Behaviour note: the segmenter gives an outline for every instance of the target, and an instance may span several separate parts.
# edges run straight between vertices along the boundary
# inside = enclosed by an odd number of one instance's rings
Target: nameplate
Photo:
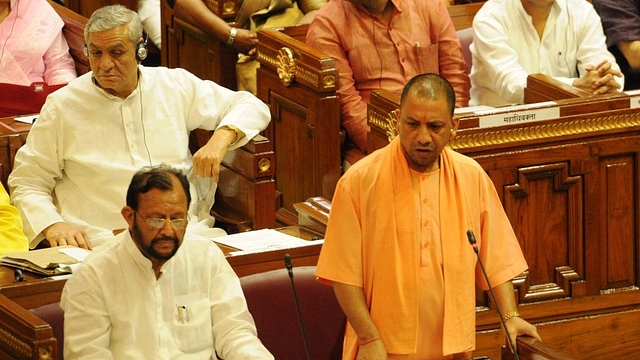
[[[623,92],[629,96],[630,102],[630,106],[628,106],[632,109],[640,108],[640,90],[632,90],[628,91]]]
[[[541,103],[522,105],[500,108],[485,111],[475,112],[480,116],[479,121],[479,127],[483,128],[517,124],[522,123],[560,118],[560,107],[554,102]],[[546,105],[555,105],[557,106],[542,107]],[[495,113],[497,109],[500,113]]]

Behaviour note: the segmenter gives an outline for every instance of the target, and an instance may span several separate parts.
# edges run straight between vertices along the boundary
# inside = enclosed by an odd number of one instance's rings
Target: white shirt
[[[138,0],[137,7],[137,11],[140,19],[150,39],[157,48],[161,50],[161,38],[162,40],[161,31],[162,26],[161,23],[161,5],[160,0]]]
[[[65,313],[64,338],[64,357],[68,359],[203,359],[216,359],[215,354],[227,360],[245,360],[274,359],[257,337],[255,325],[249,312],[238,278],[217,246],[210,239],[184,240],[176,255],[165,263],[157,280],[150,261],[138,250],[128,231],[124,231],[109,244],[91,254],[65,284],[60,304]]]
[[[234,148],[243,145],[267,126],[270,119],[269,109],[264,103],[248,92],[234,92],[209,81],[203,81],[183,69],[147,68],[140,66],[141,76],[138,88],[124,100],[107,93],[92,82],[91,73],[86,74],[49,96],[38,119],[30,131],[26,143],[18,152],[15,158],[14,169],[8,180],[14,205],[19,209],[24,223],[24,230],[33,248],[42,238],[41,230],[54,223],[63,221],[86,230],[93,247],[113,238],[112,230],[126,228],[127,224],[119,213],[125,204],[126,192],[133,174],[142,167],[164,163],[184,171],[191,184],[192,203],[190,207],[191,223],[203,220],[205,226],[214,224],[209,212],[214,200],[215,184],[209,179],[197,178],[192,170],[192,157],[188,148],[190,131],[197,128],[214,129],[227,124],[234,124],[247,135]]]
[[[601,21],[590,2],[582,0],[556,0],[549,14],[541,39],[533,26],[531,18],[525,11],[520,0],[488,0],[474,17],[473,25],[474,37],[471,47],[472,57],[470,106],[483,105],[494,106],[523,103],[527,77],[529,74],[542,73],[553,77],[569,85],[584,72],[587,65],[597,65],[605,59],[613,64],[613,68],[619,70],[614,57],[607,49]],[[615,77],[616,82],[624,85],[624,79]]]

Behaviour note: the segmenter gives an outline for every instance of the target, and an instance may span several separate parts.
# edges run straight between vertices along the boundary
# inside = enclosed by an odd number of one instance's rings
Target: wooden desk
[[[235,271],[239,277],[272,270],[284,268],[284,255],[288,253],[290,256],[294,267],[301,266],[315,266],[322,246],[322,242],[318,242],[311,239],[320,239],[324,237],[320,234],[303,228],[291,226],[292,227],[280,228],[278,230],[289,235],[298,237],[310,241],[308,246],[286,249],[274,250],[234,256],[227,254],[227,260]],[[226,254],[234,250],[224,246],[219,245]]]

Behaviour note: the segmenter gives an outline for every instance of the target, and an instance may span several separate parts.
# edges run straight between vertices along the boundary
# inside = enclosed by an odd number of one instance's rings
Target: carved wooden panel
[[[528,282],[530,286],[525,292],[519,292],[521,301],[537,301],[570,295],[569,283],[566,277],[577,278],[579,273],[585,274],[583,269],[576,269],[575,258],[569,255],[581,252],[581,231],[583,224],[581,211],[572,211],[572,209],[582,209],[582,179],[578,176],[570,176],[567,162],[527,166],[516,169],[515,182],[502,184],[503,192],[503,203],[507,214],[512,223],[518,225],[514,229],[527,258],[530,269],[544,269],[544,271],[530,271]],[[543,242],[548,246],[537,246]]]
[[[262,30],[258,32],[259,40],[258,48],[260,67],[257,74],[258,86],[258,97],[270,106],[272,117],[271,123],[264,134],[273,142],[276,161],[276,189],[281,195],[277,219],[286,224],[297,224],[297,217],[293,204],[304,201],[312,196],[322,196],[331,200],[335,186],[340,175],[340,143],[339,102],[335,93],[337,73],[332,59],[324,57],[312,48],[275,30]]]

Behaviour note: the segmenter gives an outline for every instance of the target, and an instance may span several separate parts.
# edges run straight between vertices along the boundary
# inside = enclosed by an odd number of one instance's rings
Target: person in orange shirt
[[[415,76],[409,81],[402,92],[399,118],[399,135],[388,146],[373,153],[349,168],[339,181],[333,198],[325,240],[317,266],[316,274],[321,282],[332,284],[337,298],[348,319],[342,359],[467,359],[475,347],[475,284],[488,291],[488,287],[466,234],[469,229],[475,233],[478,249],[509,331],[508,335],[515,345],[515,336],[528,335],[540,339],[535,327],[521,318],[518,312],[511,279],[527,269],[527,264],[492,182],[477,162],[446,147],[458,128],[459,119],[454,116],[455,93],[450,83],[440,76],[432,73]]]
[[[310,24],[305,43],[334,59],[339,75],[337,94],[340,98],[341,112],[341,124],[347,135],[343,148],[344,170],[367,154],[367,136],[370,129],[367,123],[367,106],[372,91],[382,89],[399,94],[409,79],[421,73],[431,72],[443,75],[454,87],[456,94],[456,106],[468,106],[470,82],[468,75],[469,70],[463,57],[461,45],[447,9],[440,0],[333,0],[319,10]]]

